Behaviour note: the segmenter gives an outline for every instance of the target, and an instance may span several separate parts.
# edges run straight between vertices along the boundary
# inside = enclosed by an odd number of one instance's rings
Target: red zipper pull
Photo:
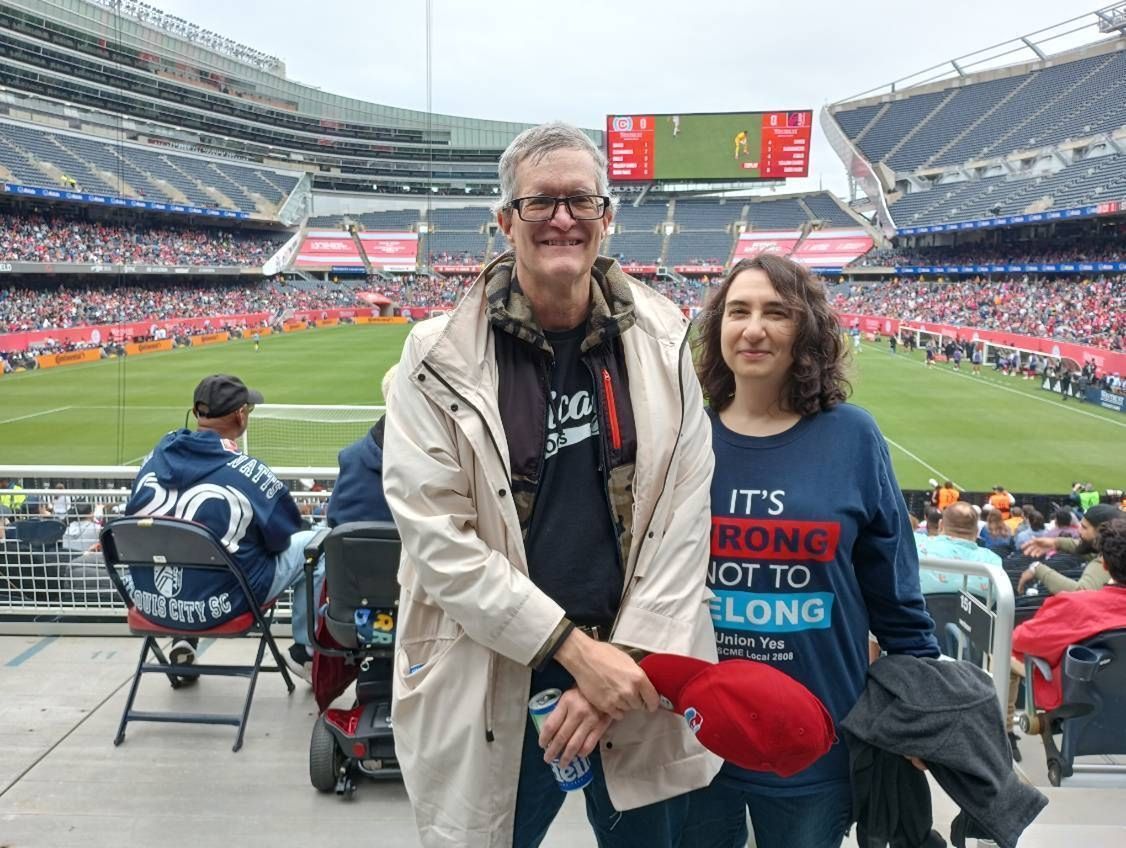
[[[616,402],[610,375],[607,369],[602,368],[602,378],[612,447],[616,450],[621,450],[621,436],[616,407]]]

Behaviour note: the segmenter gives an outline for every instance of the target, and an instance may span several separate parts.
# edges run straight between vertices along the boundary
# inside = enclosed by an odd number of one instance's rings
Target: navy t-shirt
[[[551,377],[544,466],[525,543],[531,580],[562,607],[570,620],[580,624],[610,625],[616,616],[623,588],[622,570],[618,560],[617,540],[607,498],[595,385],[589,368],[582,362],[580,348],[587,331],[585,323],[572,331],[544,333],[555,354]]]
[[[711,608],[720,659],[740,658],[768,663],[796,679],[820,697],[837,725],[855,704],[865,684],[868,663],[867,634],[871,629],[887,652],[937,657],[938,650],[919,588],[918,559],[907,512],[883,438],[868,412],[844,403],[826,412],[806,417],[785,432],[770,437],[749,437],[732,432],[712,413],[715,468],[711,492],[712,520],[708,584],[716,596]],[[849,778],[848,751],[841,740],[818,762],[789,779],[725,764],[719,779],[763,794],[794,795],[816,792]]]

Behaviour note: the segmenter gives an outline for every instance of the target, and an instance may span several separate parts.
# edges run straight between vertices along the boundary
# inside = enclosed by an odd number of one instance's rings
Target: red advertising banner
[[[434,271],[441,274],[478,274],[481,270],[483,266],[480,264],[435,264],[432,266]]]
[[[655,275],[657,272],[657,265],[645,265],[633,263],[621,265],[622,270],[628,274],[639,275]]]
[[[325,270],[332,267],[356,267],[363,268],[364,264],[354,240],[350,233],[339,231],[308,231],[298,250],[293,267],[303,270]]]
[[[850,328],[858,321],[861,331],[888,335],[902,330],[911,331],[918,330],[965,342],[978,341],[1001,347],[1016,348],[1026,351],[1032,351],[1056,358],[1068,357],[1080,365],[1092,359],[1100,373],[1126,373],[1126,354],[1090,346],[996,331],[927,322],[905,321],[888,317],[862,315],[851,313],[837,313],[843,327]]]
[[[413,271],[417,265],[418,234],[408,232],[369,232],[358,235],[371,265],[383,270],[404,271]]]
[[[150,320],[111,325],[92,325],[68,328],[0,334],[0,351],[22,351],[51,340],[60,344],[101,344],[113,341],[123,343],[146,337],[153,337],[158,330],[164,330],[169,338],[196,330],[209,330],[225,326],[255,326],[265,322],[271,317],[268,312],[229,314],[205,317]]]
[[[725,268],[721,265],[675,265],[674,271],[681,274],[690,275],[699,275],[722,274]]]
[[[862,229],[834,230],[817,230],[809,234],[791,258],[806,266],[817,268],[841,268],[865,253],[874,245],[870,235]]]
[[[62,344],[101,344],[111,342],[125,343],[154,336],[158,330],[163,330],[168,338],[200,331],[210,332],[228,326],[251,329],[262,326],[273,317],[268,311],[242,314],[229,314],[205,317],[164,319],[157,321],[148,320],[115,325],[93,325],[62,329],[0,334],[0,351],[23,351],[49,340]],[[301,321],[331,318],[352,318],[379,314],[379,308],[361,307],[325,309],[297,310],[293,316]]]
[[[801,231],[762,231],[760,232],[749,232],[741,234],[735,250],[734,261],[746,258],[752,258],[764,252],[770,252],[785,256],[791,252],[801,237]]]

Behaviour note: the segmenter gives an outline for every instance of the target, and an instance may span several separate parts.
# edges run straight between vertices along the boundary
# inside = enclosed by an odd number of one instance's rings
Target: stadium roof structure
[[[852,184],[868,196],[886,233],[928,231],[935,227],[999,226],[1026,222],[1026,216],[1056,214],[1077,218],[1126,210],[1126,3],[1118,3],[1044,29],[961,56],[821,109],[821,122],[828,139],[845,164]]]

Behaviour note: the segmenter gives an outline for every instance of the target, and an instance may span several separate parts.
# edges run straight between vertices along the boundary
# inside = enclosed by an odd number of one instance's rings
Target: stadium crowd
[[[146,263],[163,265],[216,266],[259,266],[279,249],[290,234],[234,231],[220,228],[148,226],[74,220],[56,216],[0,213],[0,261],[109,264],[127,264]]]
[[[969,279],[938,283],[928,283],[907,279],[852,286],[834,298],[834,306],[841,311],[895,317],[903,320],[932,322],[1000,331],[1094,345],[1116,351],[1126,350],[1126,312],[1123,295],[1126,290],[1126,279],[1121,274],[1080,281],[1070,278],[1014,278],[1002,280]]]
[[[195,284],[191,286],[171,286],[163,282],[128,286],[102,286],[0,289],[0,332],[14,332],[68,328],[78,326],[269,311],[273,314],[286,310],[347,307],[362,305],[352,288],[324,285],[313,289],[277,285],[271,282],[245,283]]]
[[[1126,252],[1122,248],[1123,241],[1120,237],[1109,239],[1080,238],[1059,245],[1047,247],[1043,243],[1015,242],[994,245],[984,244],[947,245],[917,247],[875,248],[851,263],[851,267],[907,266],[945,264],[1023,263],[1118,262],[1126,259]]]

